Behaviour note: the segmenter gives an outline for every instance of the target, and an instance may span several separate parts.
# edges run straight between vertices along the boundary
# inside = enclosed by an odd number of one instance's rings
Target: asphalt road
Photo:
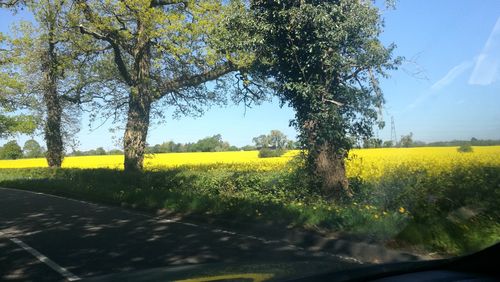
[[[216,262],[239,263],[251,262],[313,260],[330,261],[334,264],[347,266],[360,263],[355,259],[317,250],[308,250],[275,238],[270,239],[265,237],[223,229],[207,224],[178,221],[163,217],[156,217],[119,208],[99,205],[48,195],[25,191],[0,188],[0,280],[23,281],[70,281],[82,278],[121,272],[168,266]]]

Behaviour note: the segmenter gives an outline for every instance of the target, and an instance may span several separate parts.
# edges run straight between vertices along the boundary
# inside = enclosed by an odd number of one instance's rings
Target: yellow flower
[[[400,213],[404,213],[405,212],[405,208],[404,207],[400,207],[399,210]]]
[[[379,217],[379,215],[375,214],[374,217],[376,219],[380,218]]]

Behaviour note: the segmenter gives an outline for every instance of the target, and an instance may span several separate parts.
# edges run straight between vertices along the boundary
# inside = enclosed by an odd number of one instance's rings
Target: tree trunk
[[[136,93],[132,93],[129,100],[128,118],[124,136],[124,156],[125,154],[124,167],[125,171],[130,172],[139,171],[143,169],[143,163],[149,124],[149,118],[151,103],[145,93],[141,93],[141,87],[138,87]]]
[[[62,162],[63,158],[63,144],[61,130],[61,118],[62,110],[60,104],[59,98],[56,91],[52,90],[48,91],[46,90],[44,97],[47,110],[47,120],[45,126],[45,137],[47,149],[46,157],[49,167],[61,167]]]
[[[345,166],[345,155],[336,151],[334,145],[327,141],[320,142],[318,137],[320,129],[320,125],[317,121],[309,119],[305,121],[302,126],[302,133],[306,140],[308,155],[307,159],[310,172],[319,180],[321,187],[321,191],[326,197],[340,200],[343,198],[350,197],[353,195],[348,183]]]
[[[345,163],[345,155],[337,153],[327,144],[324,144],[317,149],[313,157],[315,173],[321,180],[321,190],[325,196],[339,200],[343,198],[352,196],[352,192],[349,186],[346,174]]]
[[[144,43],[144,45],[140,44],[135,53],[135,73],[134,77],[137,85],[131,87],[131,92],[129,97],[127,122],[124,137],[124,156],[125,154],[124,167],[125,171],[129,172],[140,171],[143,169],[143,163],[146,145],[147,134],[148,132],[151,106],[153,99],[151,94],[150,73],[151,62],[150,61],[151,56],[149,43]],[[141,25],[138,30],[142,30]]]
[[[48,42],[48,47],[42,58],[42,68],[44,83],[43,95],[47,113],[47,118],[44,129],[45,133],[45,138],[47,149],[46,157],[49,167],[61,167],[63,156],[63,143],[61,129],[61,123],[62,109],[57,89],[57,59],[55,53],[55,44],[53,40],[53,33],[49,32]]]

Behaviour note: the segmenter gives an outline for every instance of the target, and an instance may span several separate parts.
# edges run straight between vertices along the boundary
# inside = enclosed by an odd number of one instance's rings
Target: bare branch
[[[334,104],[338,106],[342,106],[345,104],[331,99],[323,99],[324,102],[326,102]]]
[[[12,0],[8,1],[10,0],[4,1],[0,0],[0,7],[5,8],[3,7],[8,8],[10,8],[16,6],[18,4],[24,3],[22,2],[24,1],[16,0]]]
[[[420,54],[416,54],[416,55],[409,59],[404,59],[402,63],[401,69],[407,74],[415,78],[428,81],[430,80],[428,77],[427,72],[424,67],[423,67],[417,62],[419,59]]]

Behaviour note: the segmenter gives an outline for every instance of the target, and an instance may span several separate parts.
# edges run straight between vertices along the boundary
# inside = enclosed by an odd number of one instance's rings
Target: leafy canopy
[[[33,105],[33,101],[32,97],[21,94],[26,87],[22,80],[20,75],[16,70],[14,62],[15,62],[12,52],[9,47],[9,38],[0,32],[0,138],[5,138],[19,133],[24,134],[30,134],[34,132],[37,127],[38,120],[32,115],[23,114],[21,110],[28,108]]]
[[[29,139],[31,140],[27,140],[24,144],[23,149],[24,156],[27,158],[35,158],[42,157],[44,153],[44,149],[41,146],[36,140],[32,139]]]
[[[153,0],[126,0],[122,1],[77,1],[76,9],[71,15],[71,26],[88,40],[93,42],[93,50],[88,50],[95,54],[93,72],[96,77],[106,78],[99,86],[98,96],[91,88],[84,89],[101,113],[112,113],[114,119],[123,119],[129,95],[135,95],[133,89],[139,85],[146,85],[148,100],[153,103],[153,117],[164,117],[166,106],[176,115],[199,115],[207,105],[225,103],[227,90],[233,87],[227,83],[228,74],[244,69],[254,61],[254,54],[233,43],[239,40],[226,28],[232,16],[245,11],[245,7],[240,1],[201,0],[173,1]],[[253,92],[249,100],[254,101],[262,99],[262,95]],[[233,98],[238,101],[243,99],[239,96],[242,92],[235,91]],[[241,86],[243,81],[239,79],[236,84]],[[208,88],[209,81],[216,82]]]
[[[21,148],[17,143],[15,140],[13,140],[8,142],[2,147],[1,148],[0,153],[0,157],[3,159],[17,159],[22,157],[23,153]]]
[[[249,26],[262,35],[264,42],[257,51],[261,63],[255,74],[273,77],[275,88],[283,103],[288,104],[296,110],[296,118],[293,124],[299,129],[301,140],[308,148],[329,144],[338,153],[345,153],[352,145],[352,137],[366,138],[372,135],[372,128],[374,124],[384,125],[378,119],[378,112],[384,101],[382,94],[378,86],[377,76],[386,76],[385,71],[395,68],[400,63],[400,58],[393,59],[391,55],[394,45],[384,47],[378,38],[382,28],[382,22],[377,8],[368,1],[349,0],[329,1],[308,0],[280,1],[255,0],[250,3],[254,18],[253,24]]]

